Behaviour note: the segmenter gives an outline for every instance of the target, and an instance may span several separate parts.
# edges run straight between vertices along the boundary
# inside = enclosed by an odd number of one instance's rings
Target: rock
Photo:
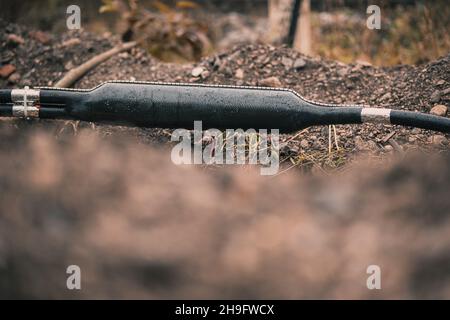
[[[74,65],[72,61],[67,62],[64,66],[64,68],[68,71],[74,68]]]
[[[436,115],[439,116],[445,116],[447,113],[448,108],[444,105],[438,105],[440,104],[436,105],[431,109],[430,114]]]
[[[430,97],[430,100],[432,103],[436,103],[440,101],[441,97],[441,92],[439,90],[435,90]]]
[[[447,139],[442,135],[434,135],[430,137],[430,141],[432,144],[439,145],[443,145],[447,143]]]
[[[203,67],[198,67],[194,68],[191,72],[191,75],[194,77],[200,77],[203,71],[204,71]]]
[[[306,139],[302,139],[304,140],[301,140],[300,145],[302,148],[307,148],[309,147],[309,143]]]
[[[16,45],[21,45],[25,43],[25,41],[22,37],[15,34],[9,34],[7,38],[8,43],[10,43]]]
[[[285,57],[282,57],[281,62],[285,67],[288,70],[292,68],[293,64],[293,60],[289,58]]]
[[[244,72],[243,70],[239,68],[240,69],[237,69],[235,73],[235,77],[238,79],[243,79],[244,77]]]
[[[8,81],[8,82],[12,84],[16,84],[20,81],[21,77],[19,73],[15,72],[9,76]]]
[[[392,152],[393,151],[393,147],[391,145],[388,145],[384,146],[385,151],[388,152]]]
[[[346,77],[349,73],[350,72],[349,68],[345,67],[344,68],[340,68],[338,71],[339,76],[344,77]]]
[[[447,82],[445,80],[441,79],[442,80],[438,80],[436,83],[436,85],[443,85]]]
[[[298,58],[298,60],[297,58],[293,64],[293,68],[297,70],[300,69],[304,68],[306,65],[306,61],[303,59],[302,58]]]
[[[280,80],[276,77],[269,77],[264,79],[259,82],[259,85],[267,87],[282,87],[282,84]]]
[[[206,70],[202,72],[200,76],[201,76],[202,79],[205,79],[209,77],[210,73],[208,70]]]
[[[12,74],[15,72],[16,68],[14,65],[8,64],[3,66],[0,69],[0,77],[3,78],[7,78]]]

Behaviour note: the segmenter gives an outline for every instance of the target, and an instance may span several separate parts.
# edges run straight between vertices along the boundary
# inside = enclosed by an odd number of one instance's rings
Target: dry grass
[[[397,7],[396,9],[382,8],[382,15],[381,30],[371,30],[366,27],[366,15],[347,10],[342,10],[329,14],[314,14],[313,29],[315,33],[314,52],[320,56],[349,63],[359,60],[367,61],[377,65],[414,64],[430,61],[446,54],[450,51],[450,37],[448,31],[450,27],[450,10],[447,1],[439,0],[437,1],[427,1],[424,5],[418,4],[412,7]]]

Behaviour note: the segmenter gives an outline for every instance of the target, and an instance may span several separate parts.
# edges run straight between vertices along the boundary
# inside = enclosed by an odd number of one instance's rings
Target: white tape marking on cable
[[[363,108],[361,112],[361,120],[364,124],[365,122],[376,123],[386,123],[390,124],[391,123],[390,118],[391,109],[377,108]]]

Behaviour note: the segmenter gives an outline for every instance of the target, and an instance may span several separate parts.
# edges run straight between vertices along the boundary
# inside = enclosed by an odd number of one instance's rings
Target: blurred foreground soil
[[[170,160],[170,149],[139,146],[126,138],[103,138],[87,130],[81,130],[77,136],[59,139],[35,126],[22,127],[23,135],[2,125],[0,148],[0,298],[323,298],[450,298],[450,199],[448,195],[450,183],[449,157],[411,155],[383,166],[361,163],[346,173],[331,176],[307,175],[294,171],[273,178],[261,177],[256,167],[222,168],[214,171],[195,166],[177,167]],[[66,267],[74,264],[80,266],[82,273],[82,291],[69,291],[66,287]],[[366,268],[374,263],[382,269],[382,291],[366,289]]]

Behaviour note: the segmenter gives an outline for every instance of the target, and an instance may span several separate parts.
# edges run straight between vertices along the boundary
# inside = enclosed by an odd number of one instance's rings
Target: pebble
[[[67,62],[64,66],[65,70],[69,71],[70,70],[74,68],[75,67],[72,61]]]
[[[287,71],[288,70],[291,69],[293,65],[293,60],[289,58],[285,57],[282,57],[281,62],[285,67]]]
[[[432,103],[436,103],[440,101],[441,97],[441,92],[439,90],[435,90],[430,97],[430,100]]]
[[[8,81],[11,84],[16,84],[20,81],[21,77],[19,73],[15,72],[9,76]]]
[[[12,74],[15,72],[16,68],[14,65],[8,64],[3,66],[0,69],[0,77],[3,78],[7,78]]]
[[[270,77],[264,79],[259,82],[259,85],[267,87],[282,87],[282,84],[278,77]]]
[[[442,145],[447,143],[447,139],[442,135],[434,135],[430,137],[430,142],[436,145]]]
[[[25,43],[25,42],[24,38],[15,34],[9,34],[7,38],[7,41],[10,43],[17,45],[21,45]]]
[[[191,75],[194,77],[200,77],[200,76],[204,70],[202,67],[198,67],[194,68],[191,72]]]
[[[447,114],[448,108],[444,105],[438,105],[440,104],[436,105],[431,109],[430,114],[431,114],[439,116],[445,116]]]
[[[243,79],[244,77],[244,72],[243,70],[239,68],[240,69],[237,69],[235,73],[235,77],[238,79]]]
[[[204,79],[208,78],[210,74],[211,73],[207,70],[203,71],[201,74],[201,78]]]
[[[300,146],[303,148],[307,148],[309,146],[309,142],[305,139],[303,139],[302,141],[301,139]]]
[[[297,59],[296,59],[293,65],[293,68],[297,70],[300,69],[304,68],[306,65],[306,61],[304,59],[300,58],[299,58]]]

